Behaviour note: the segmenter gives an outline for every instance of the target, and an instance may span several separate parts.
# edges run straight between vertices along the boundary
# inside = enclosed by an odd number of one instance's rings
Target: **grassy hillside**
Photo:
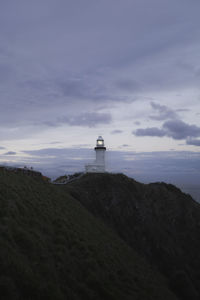
[[[76,200],[71,196],[60,186],[53,185],[47,182],[40,176],[33,177],[21,173],[17,174],[10,171],[0,170],[0,299],[50,299],[54,300],[59,299],[96,299],[112,299],[143,299],[152,300],[158,299],[177,299],[168,289],[165,280],[130,248],[110,229],[105,226],[90,213]]]
[[[200,299],[200,205],[192,199],[189,195],[182,193],[179,189],[172,185],[163,183],[141,184],[129,178],[122,174],[87,174],[78,180],[62,187],[85,206],[94,215],[102,220],[108,225],[135,250],[141,255],[145,257],[150,263],[158,268],[168,279],[170,286],[177,294],[182,299]]]

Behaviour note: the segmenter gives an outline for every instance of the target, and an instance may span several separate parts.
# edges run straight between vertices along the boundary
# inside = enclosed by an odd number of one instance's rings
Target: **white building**
[[[104,141],[102,137],[100,136],[99,136],[96,142],[96,147],[94,149],[96,153],[96,161],[95,159],[94,163],[86,165],[85,167],[85,171],[91,173],[100,173],[105,172],[105,155],[106,147],[104,145]]]

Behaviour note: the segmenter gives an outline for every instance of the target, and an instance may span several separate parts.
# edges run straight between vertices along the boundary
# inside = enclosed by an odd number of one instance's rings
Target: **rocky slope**
[[[106,174],[87,174],[78,180],[62,187],[83,205],[95,216],[111,227],[123,240],[141,255],[147,259],[152,265],[157,267],[167,278],[170,289],[174,291],[180,299],[200,299],[200,205],[196,202],[188,195],[183,193],[173,185],[162,183],[154,183],[146,185],[137,182],[121,174],[116,175]]]
[[[39,299],[61,300],[68,299],[72,300],[87,299],[103,300],[140,299],[144,300],[177,299],[175,295],[169,289],[165,279],[130,247],[114,232],[98,218],[102,217],[110,224],[117,224],[113,212],[113,220],[109,219],[109,203],[113,202],[113,206],[117,207],[118,214],[124,216],[120,219],[124,221],[127,214],[126,204],[122,204],[124,197],[119,201],[119,195],[115,195],[116,187],[114,183],[116,177],[87,177],[81,178],[76,183],[80,187],[72,186],[68,191],[68,186],[51,184],[41,176],[32,176],[23,172],[12,172],[12,170],[0,170],[0,298],[6,300],[12,299],[16,300]],[[95,210],[94,215],[75,199],[70,193],[83,200],[85,206],[89,205],[90,199],[94,202],[91,211]],[[110,192],[107,184],[107,180],[114,184]],[[130,236],[132,223],[126,237]],[[125,228],[128,224],[120,224]],[[102,188],[105,190],[102,198]]]

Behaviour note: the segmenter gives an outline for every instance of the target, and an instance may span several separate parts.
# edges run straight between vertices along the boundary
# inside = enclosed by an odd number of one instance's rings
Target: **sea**
[[[182,185],[177,185],[177,187],[179,187],[183,192],[191,195],[193,199],[200,203],[200,185],[184,184]]]

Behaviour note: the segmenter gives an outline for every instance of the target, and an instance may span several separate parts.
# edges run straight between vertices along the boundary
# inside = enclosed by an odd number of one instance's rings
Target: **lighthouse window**
[[[103,141],[97,141],[98,146],[99,145],[102,145],[103,143]]]

